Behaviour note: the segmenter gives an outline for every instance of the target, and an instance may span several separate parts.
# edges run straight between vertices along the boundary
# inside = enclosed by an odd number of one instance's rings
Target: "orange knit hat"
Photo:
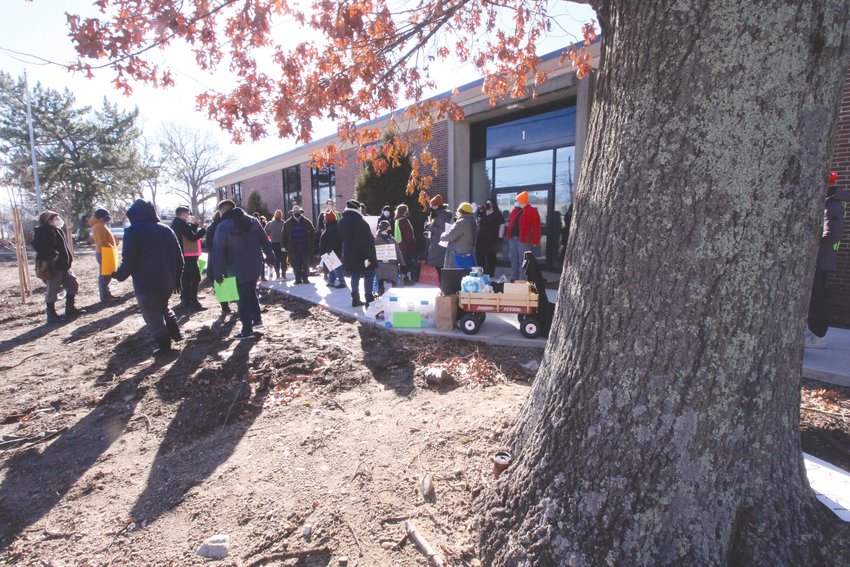
[[[528,195],[527,191],[523,191],[516,196],[516,201],[517,201],[524,204],[528,204]]]
[[[443,199],[441,195],[437,194],[430,201],[431,208],[432,207],[436,209],[442,207],[443,203]]]

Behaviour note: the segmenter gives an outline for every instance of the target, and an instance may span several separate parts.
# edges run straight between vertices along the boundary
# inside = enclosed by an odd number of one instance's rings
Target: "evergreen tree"
[[[272,214],[262,200],[258,192],[252,191],[248,197],[245,209],[247,213],[251,214],[258,213],[263,216],[268,220],[271,220]]]
[[[366,160],[355,184],[355,193],[357,200],[364,204],[369,214],[379,215],[382,208],[386,205],[391,205],[394,214],[396,206],[403,203],[408,206],[414,231],[418,244],[422,245],[422,233],[425,220],[425,214],[418,202],[418,192],[408,195],[406,189],[411,171],[411,163],[408,155],[398,158],[397,163],[393,164],[379,151],[378,156],[373,159]],[[383,143],[391,142],[393,136],[391,132],[384,136]]]

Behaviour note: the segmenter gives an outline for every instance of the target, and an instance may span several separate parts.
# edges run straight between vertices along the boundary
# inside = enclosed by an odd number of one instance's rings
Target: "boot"
[[[178,324],[176,319],[170,318],[166,320],[166,327],[169,333],[170,339],[175,342],[180,342],[183,338]]]
[[[352,298],[352,307],[359,307],[364,305],[359,296],[359,293],[352,292],[351,296]]]
[[[66,295],[65,316],[66,318],[79,315],[87,313],[84,309],[77,309],[75,306],[75,295],[68,294]]]
[[[159,347],[152,352],[153,356],[158,357],[163,356],[167,356],[175,352],[171,347],[171,339],[168,335],[156,338],[156,342]]]
[[[220,303],[222,316],[230,315],[232,312],[230,305],[226,302],[222,303]]]
[[[371,303],[375,301],[375,296],[371,293],[367,293],[365,296],[365,306],[368,308]]]
[[[55,307],[55,303],[46,303],[47,319],[48,324],[60,323],[65,322],[65,317],[61,316],[56,312]]]

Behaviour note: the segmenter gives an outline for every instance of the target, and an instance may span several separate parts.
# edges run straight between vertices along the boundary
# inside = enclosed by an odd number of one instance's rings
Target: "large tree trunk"
[[[596,5],[603,32],[603,52],[573,227],[552,334],[533,390],[505,442],[515,453],[514,463],[481,501],[481,552],[487,565],[795,565],[838,564],[832,542],[846,547],[848,532],[811,494],[802,464],[798,431],[803,329],[825,196],[831,136],[848,58],[848,0],[741,1],[737,0],[609,1]]]

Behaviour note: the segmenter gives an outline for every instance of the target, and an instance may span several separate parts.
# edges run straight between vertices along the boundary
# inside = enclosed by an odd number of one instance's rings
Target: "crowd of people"
[[[208,280],[222,286],[226,277],[234,279],[238,297],[237,310],[241,328],[232,338],[249,339],[263,326],[256,285],[268,276],[285,280],[288,266],[292,268],[295,285],[309,284],[314,253],[323,258],[318,267],[330,286],[337,289],[350,288],[352,307],[368,306],[390,287],[417,281],[420,248],[408,205],[384,206],[375,227],[365,218],[366,210],[358,200],[348,200],[343,212],[337,212],[329,198],[315,228],[300,205],[294,205],[288,215],[277,209],[271,220],[247,213],[230,200],[220,202],[209,226],[202,226],[187,207],[179,206],[170,225],[162,224],[152,203],[137,199],[125,213],[131,225],[125,229],[120,265],[110,267],[106,259],[117,256],[117,243],[109,228],[110,212],[97,208],[90,220],[100,274],[97,284],[101,303],[116,301],[109,291],[110,280],[123,281],[132,277],[134,294],[143,318],[157,345],[155,355],[172,352],[172,344],[182,339],[177,319],[168,304],[173,293],[180,294],[180,307],[187,311],[204,310],[197,296],[203,272],[199,264],[204,248],[207,252],[206,272]],[[467,202],[461,203],[452,214],[441,196],[432,197],[423,234],[424,261],[439,271],[445,268],[468,268],[479,264],[492,276],[503,237],[510,242],[512,269],[517,280],[523,252],[537,245],[540,239],[540,217],[525,191],[517,195],[515,208],[506,221],[493,200],[488,200],[476,210]],[[33,244],[37,252],[37,267],[46,284],[47,323],[57,323],[83,312],[74,305],[79,284],[72,269],[73,251],[66,239],[60,214],[46,210],[40,217]],[[61,289],[65,291],[65,314],[60,316],[55,307]],[[232,313],[229,302],[222,301],[222,317]]]

